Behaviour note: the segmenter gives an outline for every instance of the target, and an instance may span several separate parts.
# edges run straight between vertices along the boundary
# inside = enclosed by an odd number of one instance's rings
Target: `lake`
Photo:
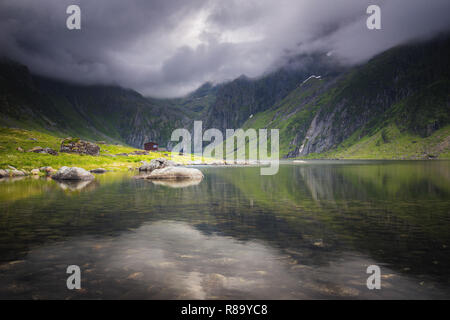
[[[0,179],[0,299],[339,299],[450,299],[450,161],[311,161],[295,163],[285,161],[276,176],[261,176],[258,167],[198,167],[206,175],[201,183],[167,183],[133,179],[134,172],[122,172],[99,175],[91,183],[61,184],[44,178]],[[381,290],[369,290],[366,285],[368,265],[378,265],[381,270]],[[81,290],[67,290],[68,265],[78,265],[81,269]]]

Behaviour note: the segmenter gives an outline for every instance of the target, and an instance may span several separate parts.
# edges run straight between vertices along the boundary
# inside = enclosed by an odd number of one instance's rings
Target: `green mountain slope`
[[[280,102],[263,112],[246,121],[243,128],[280,128],[281,155],[290,157],[387,158],[412,158],[447,157],[449,151],[450,93],[450,40],[446,38],[426,43],[419,43],[394,48],[374,58],[367,63],[334,77],[326,76],[320,79],[312,78],[299,86]]]
[[[113,86],[85,86],[65,83],[32,75],[26,67],[7,60],[0,61],[0,126],[16,127],[37,130],[59,136],[77,136],[89,139],[123,143],[137,147],[150,140],[158,142],[163,146],[170,145],[170,135],[175,128],[192,129],[193,120],[204,120],[203,128],[234,129],[241,128],[274,128],[280,130],[280,156],[295,158],[424,158],[449,157],[450,95],[450,38],[446,36],[424,43],[416,43],[393,48],[356,67],[344,68],[323,54],[296,57],[288,65],[257,79],[243,77],[218,85],[207,83],[186,97],[175,99],[163,99],[145,98],[135,91]],[[300,60],[302,67],[295,66]]]
[[[207,116],[209,109],[213,106],[216,101],[218,91],[220,90],[223,85],[222,84],[216,85],[207,82],[193,92],[184,97],[180,98],[168,99],[162,100],[168,104],[172,107],[177,109],[183,112],[187,115],[194,120],[204,120]]]
[[[143,143],[147,141],[155,141],[165,146],[174,128],[182,127],[186,117],[184,113],[169,106],[160,101],[153,101],[145,98],[135,91],[112,86],[80,86],[42,78],[31,75],[27,68],[10,61],[1,61],[0,66],[0,125],[34,129],[59,135],[71,135],[96,140],[104,140],[114,142],[120,141],[129,145],[142,148]]]
[[[225,132],[226,129],[236,129],[241,127],[251,116],[269,109],[275,105],[287,96],[301,83],[312,74],[325,75],[331,75],[341,72],[342,67],[338,64],[333,59],[322,53],[308,55],[301,55],[294,58],[286,65],[271,73],[259,78],[253,79],[242,76],[232,81],[222,85],[217,92],[215,102],[211,105],[205,119],[205,128],[216,128]]]

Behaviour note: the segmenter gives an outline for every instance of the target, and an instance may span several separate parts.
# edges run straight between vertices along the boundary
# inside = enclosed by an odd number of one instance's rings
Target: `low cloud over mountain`
[[[349,64],[361,62],[390,47],[413,39],[427,37],[450,29],[450,2],[446,0],[399,0],[395,1],[363,0],[257,0],[240,1],[236,0],[150,0],[101,0],[91,1],[69,0],[54,1],[50,0],[3,0],[0,4],[0,54],[29,66],[36,74],[87,84],[99,83],[116,84],[135,89],[146,95],[163,97],[183,95],[206,81],[220,82],[244,74],[252,77],[259,76],[291,55],[323,49]],[[382,30],[371,31],[366,28],[366,9],[369,4],[378,4],[382,11]],[[66,7],[77,3],[81,8],[82,30],[67,30],[66,25]]]

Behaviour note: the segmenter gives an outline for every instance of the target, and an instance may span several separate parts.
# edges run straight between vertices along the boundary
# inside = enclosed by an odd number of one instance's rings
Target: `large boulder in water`
[[[202,172],[199,169],[180,167],[175,167],[171,166],[160,169],[153,170],[150,174],[142,177],[146,179],[163,180],[172,180],[195,179],[200,180],[204,177]]]
[[[56,173],[52,175],[52,179],[57,180],[91,180],[95,178],[92,174],[84,169],[76,167],[69,167],[63,166],[65,167],[60,168]]]
[[[144,163],[140,168],[139,166],[139,171],[142,171],[151,172],[156,169],[160,169],[168,167],[176,166],[176,163],[170,160],[168,160],[164,158],[157,158],[151,160],[150,163],[144,162]]]
[[[60,151],[61,152],[70,153],[74,153],[90,155],[95,156],[99,155],[100,150],[99,146],[93,143],[82,140],[78,138],[73,138],[69,137],[64,139],[61,144]]]

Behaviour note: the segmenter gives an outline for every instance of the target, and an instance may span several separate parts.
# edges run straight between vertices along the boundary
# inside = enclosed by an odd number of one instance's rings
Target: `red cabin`
[[[147,151],[158,151],[158,144],[153,142],[148,142],[144,144],[144,149]]]

